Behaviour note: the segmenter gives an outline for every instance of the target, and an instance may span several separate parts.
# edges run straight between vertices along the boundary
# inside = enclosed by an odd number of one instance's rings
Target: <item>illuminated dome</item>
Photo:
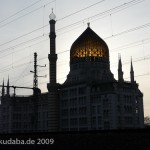
[[[77,39],[72,45],[71,47],[70,54],[70,63],[73,64],[78,62],[87,61],[101,61],[101,60],[109,62],[109,50],[107,45],[104,40],[99,37],[89,26]]]

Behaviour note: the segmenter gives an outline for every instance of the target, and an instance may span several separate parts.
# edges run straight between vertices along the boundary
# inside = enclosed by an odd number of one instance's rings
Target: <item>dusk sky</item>
[[[143,99],[144,101],[144,112],[145,116],[150,115],[150,40],[150,0],[1,0],[0,11],[0,81],[1,85],[4,77],[5,84],[7,84],[8,75],[10,80],[10,85],[18,86],[33,87],[33,74],[29,72],[33,69],[33,65],[34,52],[37,52],[38,58],[38,65],[46,65],[46,68],[38,68],[38,75],[41,76],[47,75],[47,78],[38,78],[38,86],[43,92],[47,92],[47,84],[49,81],[49,67],[48,54],[50,53],[49,44],[49,16],[53,8],[56,18],[56,51],[58,55],[57,68],[57,80],[60,84],[64,82],[69,71],[70,48],[72,44],[87,27],[87,23],[90,22],[90,27],[102,38],[103,38],[108,45],[110,54],[110,64],[111,70],[115,77],[115,79],[118,79],[118,54],[121,54],[124,76],[124,81],[130,81],[130,62],[132,56],[135,78],[136,82],[139,83],[139,88],[144,95]],[[18,89],[16,92],[17,95],[28,95],[33,94],[31,90]],[[11,89],[11,94],[13,94],[13,89]]]

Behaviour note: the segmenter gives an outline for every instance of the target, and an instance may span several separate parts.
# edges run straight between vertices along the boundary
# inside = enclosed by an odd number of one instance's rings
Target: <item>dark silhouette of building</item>
[[[50,16],[50,54],[48,55],[50,76],[49,83],[47,84],[48,92],[46,93],[34,92],[34,95],[27,97],[11,96],[9,93],[9,79],[7,85],[7,92],[5,95],[5,87],[3,81],[0,111],[0,132],[3,133],[32,132],[46,132],[69,131],[98,130],[115,129],[138,128],[144,128],[143,95],[139,89],[134,77],[134,72],[132,62],[131,62],[130,81],[124,81],[123,75],[121,57],[119,57],[118,68],[118,80],[115,79],[110,69],[109,53],[109,49],[105,41],[102,39],[91,29],[89,23],[87,28],[75,41],[72,45],[70,51],[70,71],[65,82],[62,84],[58,84],[56,78],[57,57],[56,50],[55,16],[53,11]]]

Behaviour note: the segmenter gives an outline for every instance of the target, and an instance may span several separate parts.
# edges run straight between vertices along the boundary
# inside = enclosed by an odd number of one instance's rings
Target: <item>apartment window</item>
[[[66,99],[64,100],[62,100],[62,107],[67,107],[68,105],[68,100]]]
[[[68,109],[64,109],[63,111],[62,109],[62,116],[64,116],[68,115]]]
[[[84,87],[80,87],[78,90],[79,95],[84,95],[86,92],[86,88]]]
[[[100,114],[101,112],[101,106],[99,104],[97,107],[97,113]]]
[[[139,112],[139,110],[136,106],[136,114],[140,113]]]
[[[70,92],[70,97],[78,95],[77,94],[77,89],[75,88],[73,89],[71,89]]]
[[[92,117],[92,125],[96,126],[96,117]]]
[[[118,113],[122,112],[121,111],[121,106],[118,105],[117,108]]]
[[[104,129],[110,129],[110,123],[107,121],[105,121],[104,124]]]
[[[70,111],[70,115],[75,116],[73,115],[77,115],[77,108],[71,108]]]
[[[128,116],[129,117],[125,117],[125,123],[128,124],[132,124],[133,122],[133,118]]]
[[[77,118],[71,118],[70,121],[70,125],[73,126],[77,126]]]
[[[65,98],[63,97],[68,97],[68,90],[64,90],[63,92],[62,90],[62,97]]]
[[[96,113],[96,106],[92,106],[92,114],[95,115]]]
[[[62,119],[62,127],[67,127],[68,125],[68,119]]]
[[[86,107],[80,107],[79,110],[79,115],[86,115]]]
[[[127,105],[125,106],[124,107],[124,111],[127,113],[132,113],[132,106]]]
[[[102,121],[101,117],[99,115],[98,117],[98,125],[101,125]]]
[[[84,126],[87,125],[87,118],[79,118],[79,124],[80,126]]]
[[[104,110],[103,114],[104,112],[104,116],[105,118],[109,117],[109,110]]]
[[[77,106],[77,98],[71,98],[70,101],[70,106]]]
[[[79,97],[79,105],[85,105],[86,103],[86,97]]]
[[[94,95],[93,97],[92,95],[92,103],[95,104],[99,102],[99,96],[98,95]]]
[[[108,99],[106,98],[104,99],[103,100],[103,105],[104,107],[108,107],[109,106]]]
[[[118,124],[121,124],[121,118],[122,117],[118,116]]]

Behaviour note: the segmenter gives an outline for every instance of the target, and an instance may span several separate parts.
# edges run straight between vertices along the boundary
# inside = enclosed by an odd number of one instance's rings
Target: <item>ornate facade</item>
[[[69,131],[96,130],[138,128],[144,128],[144,123],[143,100],[143,95],[139,89],[134,77],[134,71],[131,59],[130,81],[124,81],[122,67],[121,57],[119,58],[118,67],[118,80],[115,79],[110,69],[109,53],[109,49],[105,41],[98,36],[90,27],[89,23],[87,28],[75,41],[72,45],[70,51],[70,71],[65,82],[62,84],[58,84],[56,79],[57,61],[56,47],[55,16],[53,12],[50,16],[50,54],[48,55],[50,71],[49,83],[47,85],[48,93],[38,94],[32,96],[26,97],[9,96],[9,81],[7,85],[7,92],[5,95],[5,87],[3,83],[0,110],[0,132],[3,133],[32,132],[46,132]]]
[[[110,69],[109,54],[109,50],[107,44],[88,26],[87,28],[71,46],[70,55],[70,71],[64,84],[62,84],[60,92],[60,126],[62,131],[69,130],[85,130],[114,129],[137,128],[143,128],[143,95],[138,88],[138,84],[134,80],[134,73],[132,64],[131,60],[131,81],[124,81],[123,76],[121,57],[119,60],[118,67],[118,82],[114,77]]]

